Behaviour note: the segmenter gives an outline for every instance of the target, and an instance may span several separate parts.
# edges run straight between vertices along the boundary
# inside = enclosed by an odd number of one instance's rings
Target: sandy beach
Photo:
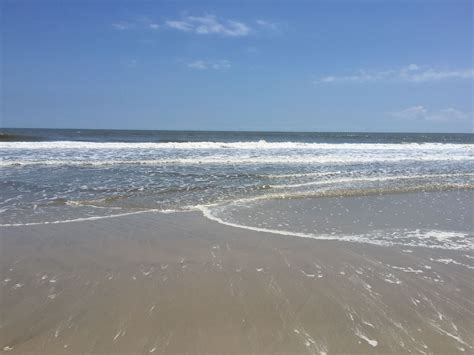
[[[197,212],[164,214],[151,212],[121,217],[69,223],[15,227],[1,227],[1,256],[0,347],[4,352],[19,353],[306,353],[314,354],[366,353],[430,353],[449,354],[474,352],[474,286],[472,282],[474,253],[470,251],[380,246],[361,243],[308,239],[240,229],[210,221]]]
[[[0,0],[0,354],[167,354],[450,355],[474,353],[474,121],[473,0],[366,1],[290,0],[283,1],[191,0]]]

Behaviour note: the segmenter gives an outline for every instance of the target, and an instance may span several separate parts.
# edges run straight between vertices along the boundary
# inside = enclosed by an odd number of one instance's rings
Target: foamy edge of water
[[[373,240],[368,239],[364,236],[370,235],[370,233],[349,235],[337,235],[317,234],[297,232],[280,230],[276,229],[248,226],[241,224],[226,221],[218,217],[213,215],[209,206],[198,206],[197,208],[202,212],[203,216],[220,224],[232,227],[250,230],[258,232],[268,233],[287,236],[292,236],[302,238],[321,240],[326,240],[352,242],[369,244],[387,247],[388,246],[399,246],[422,247],[437,249],[462,250],[465,251],[474,249],[474,242],[470,240],[467,247],[451,248],[440,246],[416,245],[405,243],[391,243],[387,241]],[[434,238],[440,241],[453,237],[466,237],[467,233],[459,232],[436,230],[426,230],[424,234],[420,234],[421,230],[415,230],[411,231],[406,231],[406,235],[411,235],[421,239]]]
[[[194,208],[187,210],[166,210],[154,209],[130,212],[105,216],[98,216],[79,218],[67,220],[9,224],[1,224],[0,227],[14,227],[33,226],[62,224],[91,221],[149,213],[161,213],[165,214],[172,213],[187,213],[195,211],[200,211],[203,216],[209,220],[226,226],[258,232],[286,236],[318,240],[337,241],[370,244],[384,247],[395,246],[425,247],[435,249],[458,250],[468,251],[474,249],[474,241],[469,240],[468,246],[450,247],[439,245],[425,245],[418,243],[394,243],[386,241],[372,240],[366,237],[371,233],[348,235],[337,235],[317,234],[297,232],[266,228],[250,226],[226,221],[212,214],[212,208],[217,205],[199,205]],[[405,232],[406,234],[422,240],[428,238],[434,238],[440,241],[454,237],[466,237],[467,234],[460,232],[436,230],[425,230],[422,235],[420,230],[410,230]]]

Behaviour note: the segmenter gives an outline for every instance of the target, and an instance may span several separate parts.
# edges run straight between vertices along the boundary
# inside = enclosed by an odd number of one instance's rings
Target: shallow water
[[[292,199],[255,200],[242,202],[238,201],[213,207],[205,210],[209,217],[225,224],[256,230],[293,235],[306,238],[338,240],[368,243],[387,246],[396,245],[407,247],[424,247],[457,250],[471,250],[474,245],[473,220],[473,210],[474,190],[453,190],[446,191],[348,196]]]

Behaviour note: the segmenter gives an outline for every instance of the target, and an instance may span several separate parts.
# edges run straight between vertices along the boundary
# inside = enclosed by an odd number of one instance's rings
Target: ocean
[[[368,242],[384,245],[389,244],[416,245],[416,239],[423,246],[453,249],[472,249],[472,191],[474,187],[474,134],[342,133],[158,131],[3,129],[0,138],[0,225],[15,225],[57,223],[103,218],[136,213],[201,211],[204,216],[224,224],[296,236]],[[385,196],[409,193],[432,193],[439,197],[432,204],[442,211],[443,192],[456,191],[460,201],[454,215],[446,218],[454,222],[444,229],[433,223],[417,225],[387,224],[360,231],[356,228],[321,228],[321,218],[330,207],[320,204],[323,199],[351,199],[354,211],[371,209],[364,205],[364,196]],[[345,214],[342,209],[334,212],[334,216]],[[423,200],[417,197],[413,203],[421,204]],[[299,219],[287,217],[295,212]],[[336,217],[331,225],[338,225]],[[425,200],[422,207],[431,203]]]

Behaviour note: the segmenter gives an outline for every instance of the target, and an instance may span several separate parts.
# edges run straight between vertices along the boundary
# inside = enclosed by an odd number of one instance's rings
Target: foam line
[[[369,239],[366,235],[328,235],[322,234],[318,235],[310,233],[305,233],[258,227],[248,226],[241,224],[226,221],[212,214],[211,210],[212,206],[207,206],[201,205],[196,208],[201,211],[204,217],[208,218],[208,219],[227,226],[255,231],[280,235],[321,240],[332,240],[348,242],[354,242],[371,244],[381,246],[406,245],[401,243],[395,243],[386,241]],[[431,230],[420,236],[421,240],[427,237],[432,237],[441,240],[452,237],[466,237],[465,233],[439,231]],[[474,246],[472,242],[467,245],[458,246],[420,245],[421,246],[437,249],[449,249],[456,250],[460,249],[467,250],[472,250]],[[420,233],[420,231],[413,231],[405,233],[414,237],[416,233]],[[418,245],[410,245],[414,247]]]
[[[102,216],[96,216],[79,218],[63,220],[52,221],[34,222],[22,223],[0,224],[0,227],[17,227],[28,226],[49,225],[70,223],[79,222],[90,221],[94,221],[104,219],[115,218],[133,215],[148,213],[169,213],[186,212],[188,211],[169,210],[149,209],[151,210],[146,210],[130,212],[118,214]]]
[[[163,158],[151,159],[134,159],[126,160],[120,159],[92,160],[89,158],[64,160],[46,159],[41,158],[36,160],[31,159],[15,160],[4,160],[0,161],[0,167],[31,166],[100,166],[123,165],[145,165],[156,166],[168,164],[171,165],[195,165],[199,164],[220,165],[250,165],[261,164],[265,165],[278,164],[328,164],[341,165],[363,163],[380,163],[420,161],[427,162],[441,161],[446,162],[474,161],[474,156],[453,156],[448,153],[443,156],[401,156],[397,157],[377,156],[355,156],[349,157],[319,156],[313,156],[301,157],[294,155],[281,156],[250,158],[243,156],[228,156],[196,157],[172,159]]]
[[[336,150],[361,150],[365,152],[369,150],[459,150],[472,149],[474,144],[431,143],[342,143],[338,144],[322,143],[286,142],[269,142],[261,140],[259,141],[235,142],[150,142],[93,142],[71,141],[33,142],[0,142],[0,149],[93,149],[180,149],[191,150],[196,149],[200,150],[204,149],[208,150],[223,149],[247,149],[256,150],[268,149],[272,150],[277,149],[283,149]]]

